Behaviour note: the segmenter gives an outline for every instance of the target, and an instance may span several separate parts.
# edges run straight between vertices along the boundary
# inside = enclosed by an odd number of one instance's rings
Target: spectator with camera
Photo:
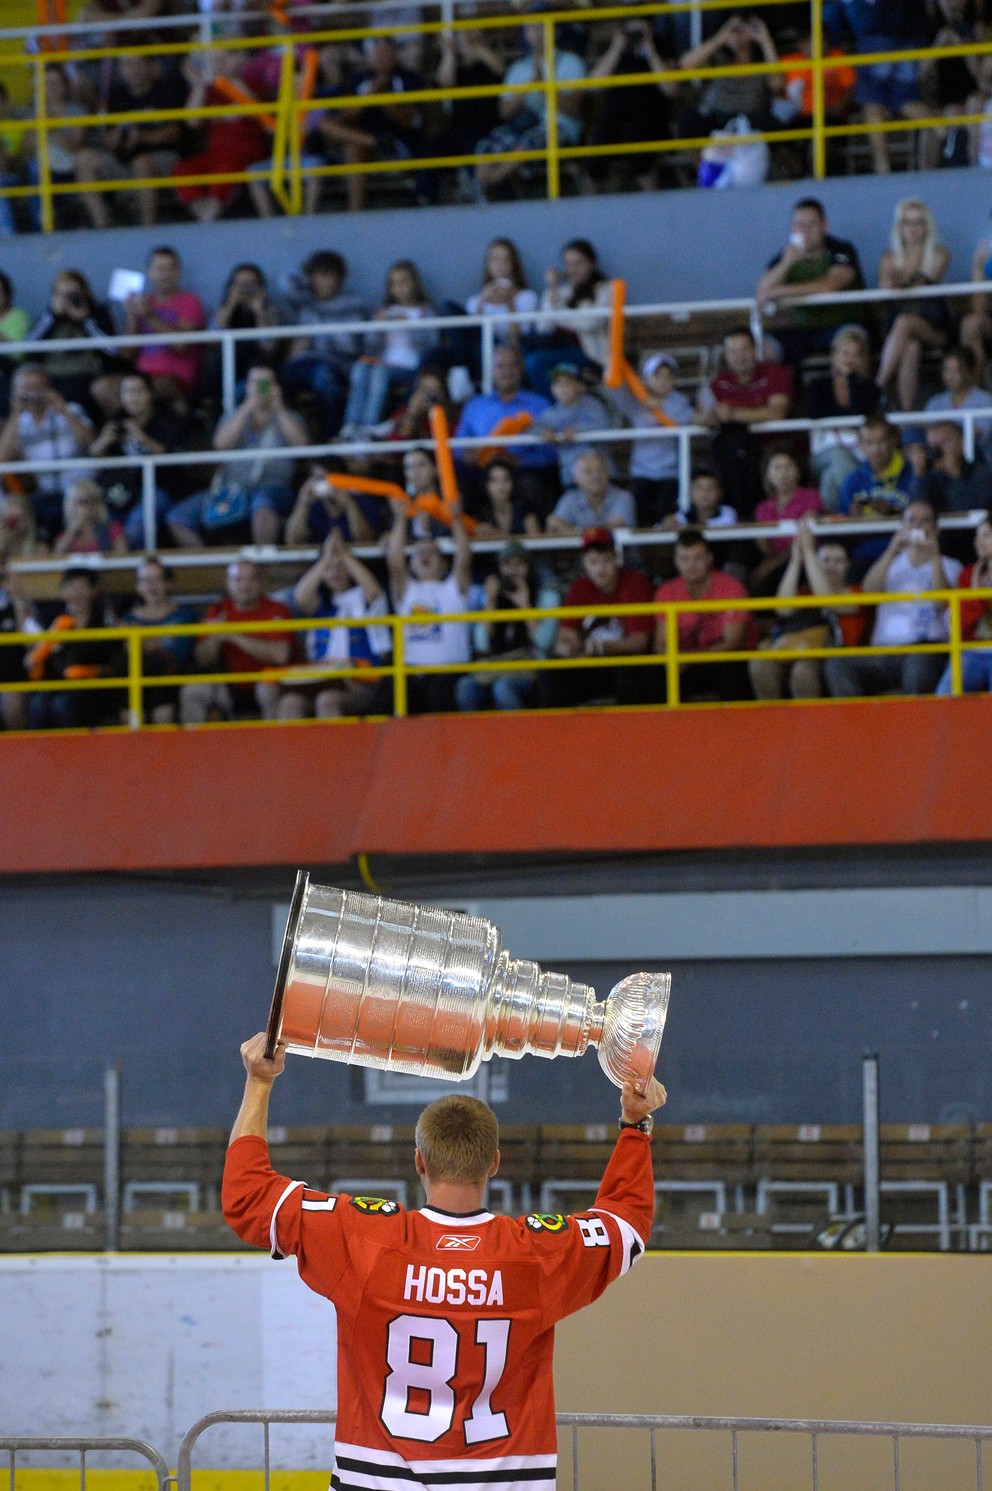
[[[120,362],[101,349],[101,339],[113,335],[114,327],[107,308],[96,302],[86,276],[72,269],[59,272],[53,281],[47,310],[26,333],[25,340],[42,344],[47,341],[80,341],[79,351],[65,350],[48,353],[39,345],[38,354],[52,384],[65,399],[84,408],[106,407],[113,399],[118,378],[105,375],[119,372]]]
[[[247,534],[256,545],[276,545],[293,502],[292,483],[296,459],[285,451],[307,444],[307,430],[301,419],[286,407],[279,384],[271,367],[255,366],[248,375],[244,402],[219,422],[212,441],[216,451],[245,451],[245,459],[221,464],[208,491],[186,498],[168,511],[166,522],[180,547],[193,548],[240,541]]]
[[[213,318],[213,325],[222,329],[236,330],[261,329],[277,325],[279,321],[278,308],[269,293],[267,278],[260,266],[252,262],[242,262],[233,268],[224,287],[221,303]],[[243,397],[243,386],[251,367],[262,359],[276,367],[281,354],[281,344],[273,340],[261,338],[257,340],[239,339],[234,344],[235,378],[239,397]],[[218,380],[220,375],[219,355],[211,349],[208,353],[208,365],[213,361]]]
[[[323,543],[333,531],[339,531],[347,544],[375,542],[376,528],[367,515],[357,494],[328,482],[327,477],[332,470],[339,473],[344,471],[344,462],[323,463],[314,463],[298,492],[295,503],[286,524],[285,544],[294,547]]]
[[[872,647],[905,646],[946,642],[949,632],[946,602],[918,600],[922,591],[954,589],[962,569],[960,562],[941,552],[935,511],[929,503],[915,499],[906,506],[899,526],[884,551],[864,575],[864,593],[883,592],[905,597],[878,606],[871,638]],[[947,662],[945,653],[910,652],[864,657],[833,657],[826,661],[825,671],[829,692],[836,697],[867,696],[895,690],[910,695],[933,694]]]
[[[671,132],[673,84],[664,82],[648,83],[603,90],[600,116],[594,139],[594,144],[616,146],[622,169],[631,165],[623,150],[626,145],[667,139]],[[671,69],[660,49],[667,44],[667,36],[661,30],[665,19],[653,16],[630,18],[615,25],[609,44],[590,70],[590,77],[599,78],[648,73],[661,73]],[[634,155],[637,186],[643,190],[655,190],[659,185],[657,159],[643,154]],[[603,181],[616,158],[608,156],[590,159],[586,167],[594,181]]]
[[[90,554],[122,555],[128,553],[128,545],[122,525],[110,516],[102,491],[96,482],[90,478],[76,479],[69,485],[64,501],[64,518],[62,530],[56,537],[52,551],[58,556]]]
[[[135,371],[130,371],[120,380],[120,411],[105,423],[90,446],[90,455],[101,458],[150,457],[184,449],[187,439],[187,426],[170,405],[156,399],[149,379]],[[132,467],[114,468],[102,473],[103,495],[115,519],[122,523],[129,547],[137,550],[145,545],[142,466],[138,464]],[[157,520],[163,520],[177,497],[176,486],[181,477],[181,468],[155,467],[155,511]]]
[[[0,432],[0,462],[76,459],[86,454],[93,439],[93,428],[79,404],[68,402],[52,385],[43,367],[34,363],[24,363],[17,369],[12,381],[11,411]],[[54,470],[37,472],[30,478],[36,519],[44,538],[51,539],[62,527],[64,497],[71,481],[83,473]]]
[[[791,212],[789,240],[771,260],[756,286],[755,295],[760,307],[776,310],[790,307],[790,302],[809,295],[834,293],[863,287],[864,281],[857,251],[853,244],[831,234],[824,206],[817,198],[807,197],[797,202]],[[809,355],[827,348],[839,326],[847,320],[850,312],[845,305],[791,308],[791,326],[773,331],[788,361],[797,362]]]
[[[920,459],[912,494],[929,503],[937,512],[958,512],[992,508],[992,469],[983,461],[970,461],[965,458],[963,430],[957,421],[948,421],[927,426]]]

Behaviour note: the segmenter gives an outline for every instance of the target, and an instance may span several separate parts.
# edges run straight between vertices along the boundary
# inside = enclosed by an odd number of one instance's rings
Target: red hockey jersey
[[[403,1487],[494,1487],[501,1491],[554,1491],[556,1463],[552,1342],[556,1322],[598,1297],[643,1251],[655,1209],[650,1143],[639,1131],[622,1131],[591,1210],[572,1216],[534,1214],[517,1220],[488,1213],[452,1214],[429,1207],[407,1212],[395,1202],[361,1196],[327,1196],[272,1171],[265,1141],[245,1136],[229,1146],[222,1198],[226,1220],[241,1238],[280,1257],[295,1254],[302,1279],[337,1308],[338,1414],[332,1487],[340,1491],[392,1491]]]

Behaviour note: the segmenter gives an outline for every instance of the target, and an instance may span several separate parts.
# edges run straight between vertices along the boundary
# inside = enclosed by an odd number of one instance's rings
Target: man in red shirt
[[[596,526],[583,531],[581,574],[573,581],[561,603],[565,606],[628,604],[652,600],[651,582],[642,571],[619,564],[613,531],[605,526]],[[654,668],[617,666],[543,670],[538,674],[541,707],[571,707],[604,695],[614,697],[619,704],[644,704],[658,697],[658,674]],[[592,615],[561,620],[552,655],[561,658],[622,658],[651,652],[651,615]]]
[[[194,664],[204,672],[261,673],[266,669],[286,667],[294,651],[292,632],[250,632],[230,635],[210,634],[197,639],[194,649]],[[180,720],[185,725],[230,718],[259,711],[264,719],[275,718],[280,694],[280,685],[274,682],[190,683],[180,689]],[[253,560],[238,558],[229,563],[226,576],[227,595],[209,607],[204,618],[205,622],[245,622],[292,618],[290,607],[265,595],[260,567]]]
[[[713,428],[712,462],[721,478],[728,502],[743,516],[750,516],[761,494],[759,463],[760,451],[752,433],[765,423],[784,419],[788,416],[793,396],[792,376],[784,364],[758,361],[754,338],[747,326],[728,332],[723,341],[721,370],[701,392],[696,412],[696,422]]]
[[[327,1196],[272,1171],[265,1139],[271,1083],[284,1068],[284,1047],[266,1060],[264,1033],[240,1048],[248,1075],[242,1105],[232,1133],[223,1182],[223,1214],[239,1237],[279,1258],[293,1254],[304,1283],[334,1304],[337,1317],[338,1404],[331,1491],[391,1491],[395,1488],[495,1485],[502,1491],[555,1491],[556,1435],[553,1383],[554,1325],[597,1297],[642,1254],[655,1212],[650,1143],[652,1112],[666,1101],[663,1087],[652,1077],[642,1098],[629,1083],[622,1091],[620,1134],[593,1207],[577,1215],[494,1216],[484,1208],[485,1187],[499,1167],[498,1127],[491,1109],[471,1096],[451,1095],[432,1103],[419,1117],[413,1159],[427,1196],[424,1208],[406,1212],[398,1203],[365,1196]]]
[[[700,530],[687,528],[680,533],[675,546],[674,560],[678,578],[662,583],[654,598],[659,602],[738,600],[748,595],[741,582],[715,568],[713,550]],[[678,613],[678,652],[716,654],[756,647],[756,632],[750,614],[745,610]],[[746,663],[715,661],[681,666],[680,672],[682,699],[707,698],[738,700],[751,698]],[[666,621],[664,614],[658,616],[654,649],[660,653],[666,652]]]

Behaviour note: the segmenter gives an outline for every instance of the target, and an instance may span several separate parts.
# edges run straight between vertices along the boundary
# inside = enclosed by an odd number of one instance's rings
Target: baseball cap
[[[582,547],[583,551],[591,549],[601,549],[615,551],[615,538],[612,530],[604,525],[587,527],[582,534]]]
[[[643,376],[649,377],[662,365],[666,366],[675,373],[679,370],[676,358],[667,352],[656,352],[646,357],[642,370]]]
[[[582,382],[582,376],[580,370],[575,364],[568,362],[559,362],[552,367],[548,375],[549,383],[554,381],[559,376],[566,375]]]

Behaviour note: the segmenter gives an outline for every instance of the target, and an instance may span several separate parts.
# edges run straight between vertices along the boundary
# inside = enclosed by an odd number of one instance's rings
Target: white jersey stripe
[[[623,1276],[644,1251],[645,1244],[632,1226],[624,1219],[602,1208],[594,1207],[589,1210],[611,1217],[619,1227],[624,1247],[624,1256],[619,1277]]]
[[[488,1480],[453,1480],[450,1473],[438,1473],[443,1479],[431,1479],[430,1476],[398,1479],[394,1476],[369,1475],[349,1470],[344,1471],[335,1469],[331,1481],[332,1491],[404,1491],[404,1487],[411,1491],[555,1491],[556,1471],[549,1470],[536,1478]]]
[[[423,1476],[439,1472],[456,1472],[464,1474],[470,1471],[478,1472],[530,1470],[537,1468],[555,1469],[557,1454],[535,1455],[512,1455],[500,1457],[463,1457],[456,1459],[408,1459],[393,1451],[357,1445],[341,1441],[335,1441],[335,1455],[354,1461],[360,1460],[369,1465],[377,1465],[411,1470],[414,1474]]]
[[[285,1189],[277,1202],[272,1214],[270,1222],[270,1243],[271,1255],[274,1259],[281,1260],[286,1256],[279,1250],[276,1231],[278,1213],[283,1204],[292,1192],[298,1188],[304,1188],[305,1183],[301,1181],[292,1181]]]

